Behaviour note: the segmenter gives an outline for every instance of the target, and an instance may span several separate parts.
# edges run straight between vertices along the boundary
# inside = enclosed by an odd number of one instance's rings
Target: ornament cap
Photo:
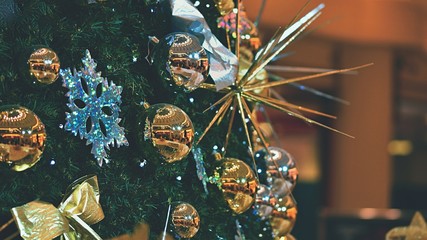
[[[140,104],[145,108],[143,109],[148,109],[151,105],[146,101],[142,101]]]
[[[219,161],[223,159],[222,155],[218,152],[215,152],[213,153],[215,160]]]
[[[155,36],[150,36],[148,37],[151,42],[155,44],[158,44],[159,43],[159,39]]]

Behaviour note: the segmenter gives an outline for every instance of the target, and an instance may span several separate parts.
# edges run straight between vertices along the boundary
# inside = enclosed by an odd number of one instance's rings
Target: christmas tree
[[[279,149],[264,150],[268,145],[253,113],[256,103],[262,103],[314,124],[330,128],[302,115],[299,111],[321,114],[265,95],[265,90],[274,86],[340,72],[334,71],[297,78],[290,81],[271,76],[274,84],[269,84],[263,66],[274,58],[314,20],[323,6],[319,6],[281,31],[264,48],[257,40],[255,26],[242,14],[243,10],[234,1],[140,0],[8,0],[0,3],[0,119],[0,223],[4,225],[14,215],[16,221],[27,218],[25,207],[41,212],[44,217],[52,212],[65,222],[60,224],[57,236],[72,231],[89,239],[110,238],[132,232],[137,224],[147,224],[137,229],[153,239],[160,238],[166,230],[170,236],[200,239],[260,239],[285,238],[295,222],[296,209],[291,190],[297,178],[291,156],[287,156],[288,162],[267,163],[273,153],[287,155]],[[20,230],[37,239],[33,233],[51,227],[46,219],[36,219],[33,228],[17,224]],[[226,154],[226,160],[217,161],[214,153]],[[245,171],[243,176],[234,175],[232,167]],[[279,183],[283,193],[269,193]],[[87,223],[79,223],[84,215],[90,215]],[[83,204],[70,210],[73,201]],[[273,172],[265,172],[265,167],[278,168]],[[245,22],[236,30],[236,20]],[[192,213],[180,213],[180,207],[188,210]],[[3,230],[3,236],[15,230]],[[257,204],[254,205],[257,190]]]

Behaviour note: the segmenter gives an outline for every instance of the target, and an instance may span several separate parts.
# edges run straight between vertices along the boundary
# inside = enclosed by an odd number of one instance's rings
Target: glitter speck
[[[145,158],[143,162],[140,162],[139,167],[142,168],[147,164],[147,160],[146,162]]]

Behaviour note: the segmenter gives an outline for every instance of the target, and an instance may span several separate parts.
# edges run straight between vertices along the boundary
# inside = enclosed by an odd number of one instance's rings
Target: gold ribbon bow
[[[93,175],[88,175],[78,179],[68,187],[65,195],[58,208],[49,203],[40,201],[33,201],[21,206],[13,208],[11,211],[20,232],[21,237],[26,240],[45,240],[52,239],[61,235],[64,239],[69,240],[83,239],[88,240],[103,240],[89,225],[97,223],[105,217],[99,201],[100,194],[98,185],[97,176]]]

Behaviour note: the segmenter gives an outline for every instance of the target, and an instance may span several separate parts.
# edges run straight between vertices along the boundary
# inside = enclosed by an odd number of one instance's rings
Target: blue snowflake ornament
[[[66,123],[64,127],[66,131],[71,131],[76,137],[78,133],[81,139],[87,139],[86,144],[92,144],[92,148],[91,152],[98,161],[98,165],[102,166],[103,161],[109,163],[107,151],[110,145],[114,146],[115,141],[118,148],[122,145],[128,146],[128,142],[124,133],[124,128],[117,125],[121,120],[119,117],[122,87],[115,85],[112,81],[108,84],[107,79],[101,77],[101,72],[96,72],[96,63],[91,57],[90,52],[86,49],[86,54],[82,61],[85,67],[78,71],[74,70],[72,75],[70,68],[60,70],[60,74],[63,80],[63,86],[69,89],[66,95],[69,99],[67,105],[71,112],[66,112]]]

